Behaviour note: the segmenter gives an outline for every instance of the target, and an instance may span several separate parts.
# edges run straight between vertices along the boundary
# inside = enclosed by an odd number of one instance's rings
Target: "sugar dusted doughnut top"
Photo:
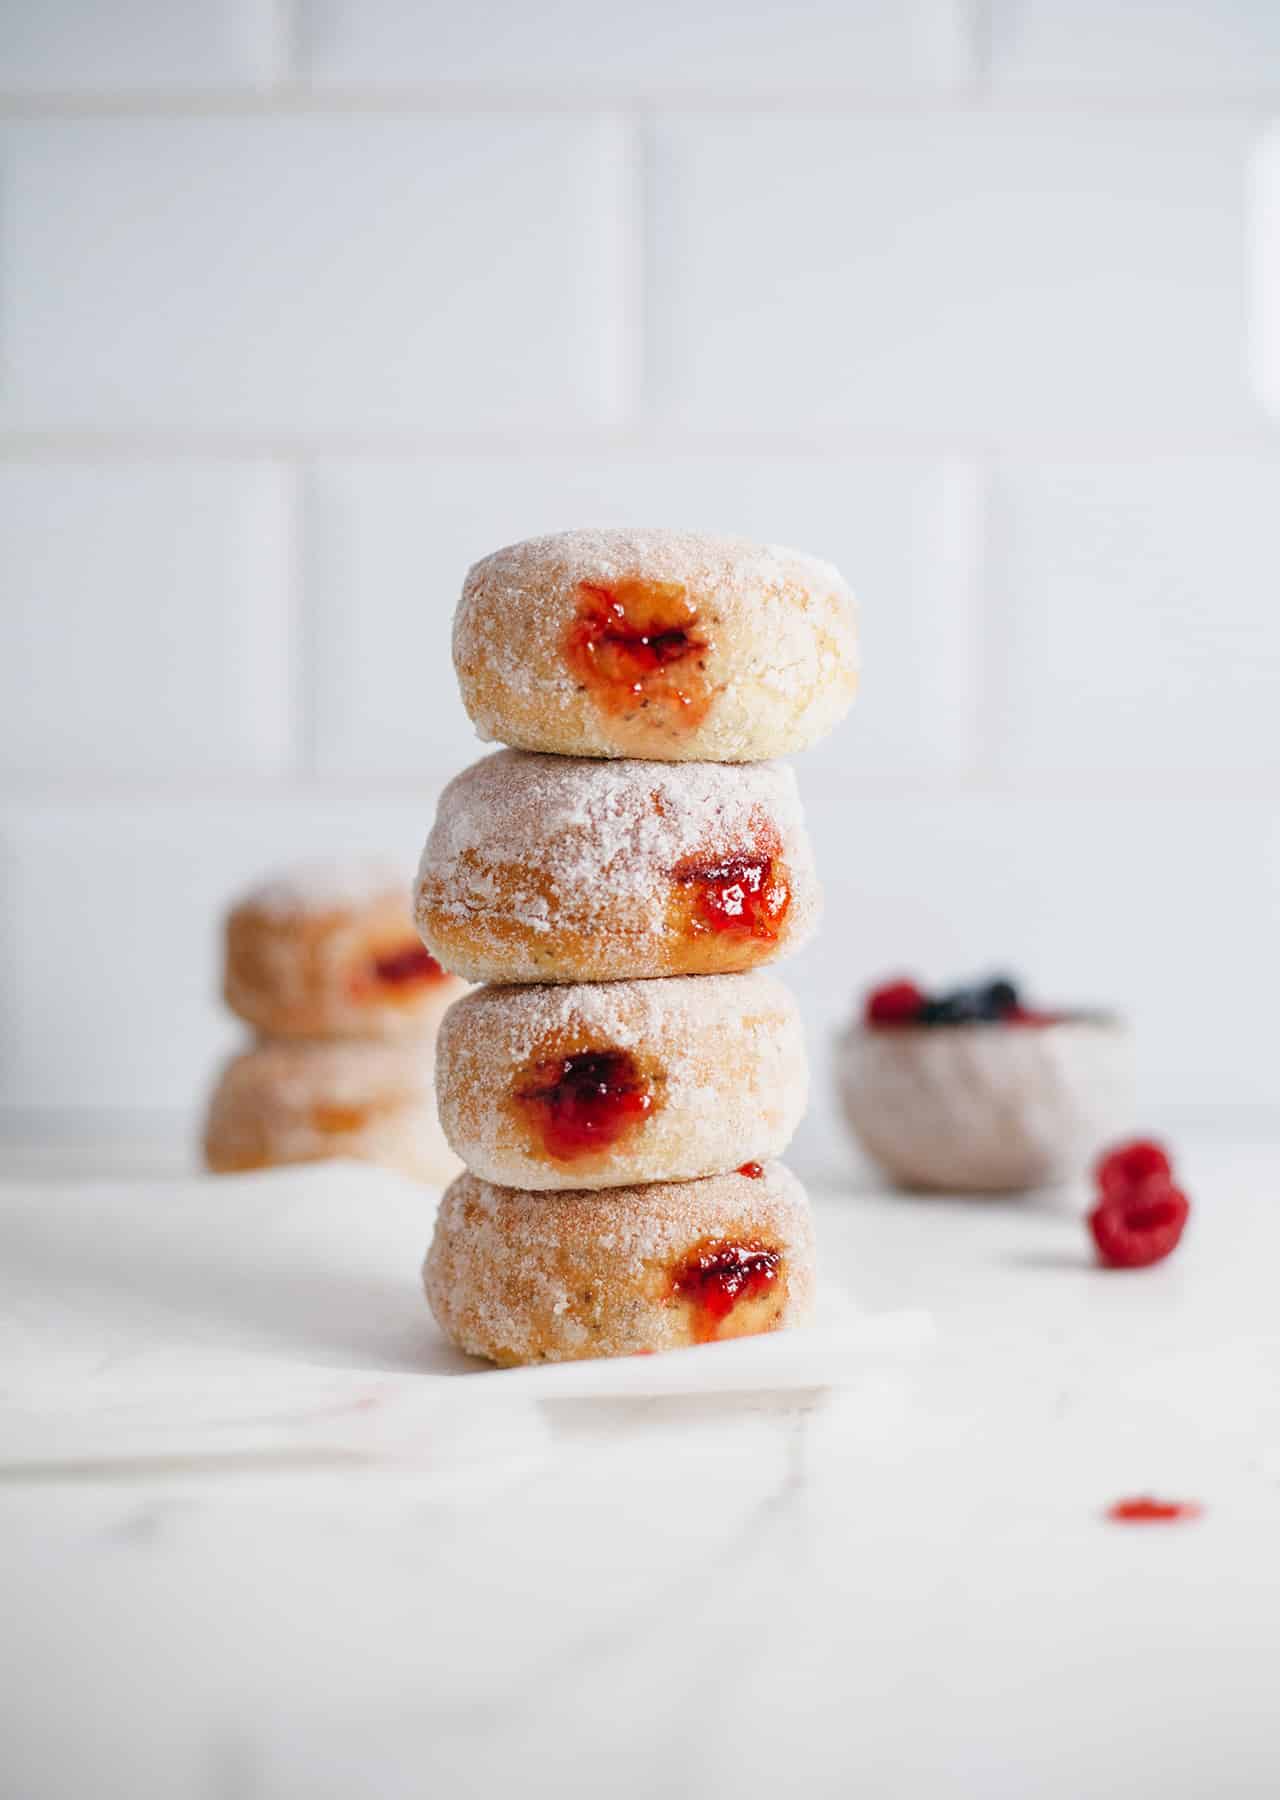
[[[491,755],[458,776],[446,789],[421,860],[416,917],[428,947],[445,966],[476,980],[570,982],[739,971],[773,960],[806,940],[816,921],[820,895],[793,772],[783,764],[681,764],[548,756],[508,750]]]
[[[496,552],[470,569],[454,621],[454,658],[464,702],[481,738],[557,754],[676,761],[740,762],[762,760],[804,748],[828,732],[846,712],[856,687],[855,623],[850,591],[832,565],[798,552],[729,537],[661,530],[579,530],[533,539]]]
[[[405,888],[404,871],[387,858],[335,858],[298,864],[269,876],[238,898],[236,908],[255,911],[277,920],[356,913],[390,898],[403,898]]]

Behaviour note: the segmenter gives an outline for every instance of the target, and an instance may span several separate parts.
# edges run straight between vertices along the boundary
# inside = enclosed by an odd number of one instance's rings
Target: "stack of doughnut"
[[[765,967],[796,949],[815,928],[821,898],[791,770],[773,759],[809,745],[842,717],[857,685],[852,600],[837,571],[815,558],[738,540],[675,532],[586,530],[540,538],[496,552],[469,571],[454,623],[454,660],[465,704],[481,737],[509,745],[466,770],[445,789],[420,863],[415,914],[424,943],[444,967],[482,986],[452,1007],[438,1035],[436,1081],[443,1132],[467,1169],[444,1194],[423,1275],[434,1317],[458,1347],[502,1365],[650,1352],[784,1328],[807,1317],[814,1293],[813,1231],[804,1189],[779,1161],[806,1106],[807,1068],[795,1002]]]
[[[460,1168],[440,1133],[433,1084],[434,1041],[445,1010],[465,986],[441,968],[416,936],[404,879],[381,862],[352,862],[298,868],[254,889],[233,906],[226,922],[223,991],[226,1003],[255,1033],[254,1043],[230,1059],[217,1081],[207,1114],[203,1145],[207,1166],[216,1173],[240,1173],[276,1166],[346,1157],[377,1163],[429,1182],[448,1181]]]

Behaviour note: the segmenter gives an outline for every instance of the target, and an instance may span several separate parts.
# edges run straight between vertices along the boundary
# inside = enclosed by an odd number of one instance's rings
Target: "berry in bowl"
[[[1100,1011],[1032,1008],[1011,979],[997,977],[936,994],[905,978],[885,982],[868,994],[860,1014],[841,1036],[837,1049],[837,1085],[844,1116],[865,1153],[902,1187],[957,1192],[1020,1191],[1071,1179],[1085,1170],[1099,1143],[1122,1135],[1133,1119],[1132,1047],[1129,1032],[1121,1020]]]

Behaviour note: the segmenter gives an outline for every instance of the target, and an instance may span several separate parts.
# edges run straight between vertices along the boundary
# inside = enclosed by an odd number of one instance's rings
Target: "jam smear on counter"
[[[1146,1495],[1117,1500],[1107,1510],[1107,1517],[1114,1522],[1129,1523],[1166,1523],[1195,1519],[1202,1516],[1203,1508],[1197,1502],[1167,1501]]]
[[[694,1247],[673,1275],[673,1294],[694,1306],[698,1319],[695,1334],[700,1341],[708,1341],[740,1301],[758,1298],[772,1291],[783,1254],[755,1243],[737,1244],[718,1239],[708,1239]]]
[[[578,609],[565,638],[564,651],[569,668],[604,711],[629,715],[644,707],[661,706],[680,723],[695,725],[704,717],[711,699],[704,666],[708,643],[698,630],[698,614],[681,583],[648,581],[628,576],[611,586],[580,583]]]
[[[655,1105],[651,1083],[641,1072],[634,1056],[623,1050],[600,1050],[546,1060],[533,1065],[516,1090],[516,1101],[535,1123],[547,1153],[557,1161],[573,1161],[611,1147],[651,1115]]]

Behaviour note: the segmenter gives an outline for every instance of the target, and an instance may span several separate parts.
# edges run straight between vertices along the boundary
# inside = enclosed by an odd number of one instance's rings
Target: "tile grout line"
[[[649,415],[652,344],[653,266],[650,227],[652,183],[650,122],[646,110],[632,110],[623,115],[625,149],[615,221],[618,289],[616,296],[615,345],[618,387],[616,416],[621,427],[642,434]]]
[[[980,114],[1009,119],[1170,119],[1174,120],[1271,119],[1280,107],[1280,85],[1199,92],[1183,89],[1112,91],[1065,86],[1012,92],[996,89],[982,72],[986,56],[980,23],[974,43],[975,70],[969,79],[941,89],[927,82],[871,90],[857,87],[754,89],[633,87],[597,90],[586,101],[577,87],[513,88],[422,83],[393,87],[320,87],[291,72],[285,79],[225,88],[123,89],[115,92],[64,90],[0,90],[0,123],[207,118],[243,119],[272,116],[455,118],[481,114],[587,118],[604,110],[775,116],[810,119],[944,118]],[[282,0],[273,13],[270,59],[297,62],[299,48],[296,16],[289,0]]]
[[[318,767],[318,726],[316,696],[320,673],[319,632],[314,595],[317,585],[311,578],[313,546],[311,526],[314,501],[310,467],[301,459],[286,466],[289,495],[287,598],[291,643],[289,700],[293,746],[293,776],[314,782]]]
[[[1260,416],[1255,427],[1198,430],[1190,426],[1185,436],[1125,436],[1113,425],[1103,432],[1008,438],[999,442],[948,432],[935,437],[828,428],[812,433],[723,431],[684,426],[660,428],[654,420],[639,415],[625,426],[570,426],[560,430],[516,427],[485,433],[447,430],[403,433],[334,432],[327,434],[229,433],[221,428],[0,428],[0,463],[74,462],[133,463],[182,457],[213,462],[250,462],[270,459],[289,464],[324,458],[371,462],[430,460],[441,457],[508,458],[536,451],[541,456],[653,455],[743,459],[759,457],[899,463],[1004,460],[1046,463],[1087,459],[1114,465],[1157,462],[1171,464],[1208,457],[1270,460],[1280,454],[1280,423]],[[633,360],[648,374],[644,343]],[[606,360],[606,369],[615,369],[629,360],[620,355]]]
[[[1012,648],[1004,515],[1000,503],[999,460],[992,459],[975,466],[976,498],[980,521],[973,573],[973,627],[979,649],[976,659],[975,728],[975,780],[997,783],[1005,769],[1002,749],[1009,737],[1008,701]]]
[[[956,773],[968,785],[978,786],[997,778],[1000,770],[987,740],[988,671],[986,664],[986,562],[987,484],[985,463],[979,458],[945,458],[937,472],[934,536],[942,551],[941,579],[945,598],[940,642],[941,658],[933,663],[932,704],[941,708],[956,705],[956,743],[962,747]],[[946,630],[947,619],[953,620],[953,634]]]
[[[302,34],[298,0],[265,0],[269,46],[269,70],[263,95],[270,100],[298,85]]]

